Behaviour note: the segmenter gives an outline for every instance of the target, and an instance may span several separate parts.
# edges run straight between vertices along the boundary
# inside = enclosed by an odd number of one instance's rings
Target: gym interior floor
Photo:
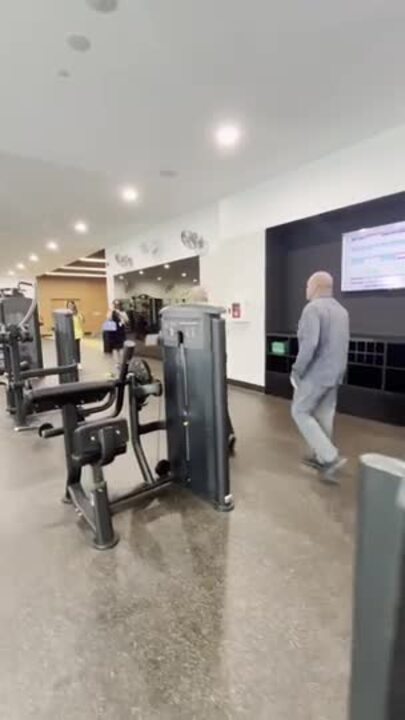
[[[289,418],[288,403],[252,392],[230,389],[230,405],[238,437],[237,456],[232,461],[232,479],[236,510],[223,516],[185,492],[169,491],[151,504],[116,516],[114,521],[122,540],[114,550],[102,553],[93,550],[71,507],[60,504],[64,481],[63,447],[60,439],[42,441],[34,433],[14,434],[11,421],[2,411],[0,422],[1,483],[0,530],[3,550],[0,555],[0,716],[8,720],[130,720],[193,720],[247,718],[257,720],[345,720],[349,673],[353,547],[357,455],[372,450],[403,457],[405,431],[349,417],[338,417],[338,441],[351,460],[339,488],[322,487],[315,474],[300,467],[301,444]],[[130,452],[106,470],[110,490],[129,486],[140,477]],[[110,367],[97,344],[87,342],[84,351],[85,378],[98,377]],[[155,400],[143,412],[151,418],[159,411]],[[157,450],[156,436],[146,445],[155,461]]]

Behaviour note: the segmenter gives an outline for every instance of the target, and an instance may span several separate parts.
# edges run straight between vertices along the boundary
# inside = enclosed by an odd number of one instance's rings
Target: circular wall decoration
[[[181,231],[181,241],[184,246],[189,249],[196,253],[201,255],[207,252],[209,247],[209,243],[203,236],[198,233],[194,231],[186,230]]]

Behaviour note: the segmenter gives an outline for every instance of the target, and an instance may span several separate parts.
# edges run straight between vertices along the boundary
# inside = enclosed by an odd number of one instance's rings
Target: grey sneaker
[[[322,481],[328,484],[338,484],[339,481],[336,475],[347,463],[347,458],[340,456],[338,456],[335,460],[330,463],[325,464],[320,466],[321,477]]]
[[[305,456],[302,460],[303,465],[310,468],[315,470],[320,471],[322,470],[323,466],[317,459],[314,455],[310,456]]]

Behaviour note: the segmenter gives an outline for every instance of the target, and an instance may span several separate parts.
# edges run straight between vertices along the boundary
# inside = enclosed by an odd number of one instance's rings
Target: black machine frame
[[[186,481],[190,479],[194,492],[209,497],[211,502],[220,510],[227,511],[233,508],[233,500],[230,490],[229,463],[229,417],[227,409],[226,352],[225,322],[222,308],[203,303],[168,307],[161,312],[161,339],[165,386],[166,413],[168,421],[167,433],[169,461],[176,475]]]
[[[43,368],[43,358],[39,315],[34,294],[34,300],[30,295],[33,291],[35,286],[30,282],[20,281],[15,288],[6,287],[0,288],[0,325],[6,327],[17,326],[21,324],[22,320],[28,316],[28,320],[25,320],[25,326],[31,338],[25,341],[22,356],[22,360],[28,365],[30,369],[37,368]]]
[[[57,366],[51,367],[32,367],[22,358],[21,348],[24,344],[33,342],[32,325],[32,319],[37,313],[37,305],[35,295],[31,301],[26,313],[19,323],[5,324],[0,325],[0,344],[3,348],[4,367],[2,373],[5,379],[2,384],[6,385],[6,406],[9,413],[14,416],[16,432],[34,429],[28,422],[30,413],[25,398],[28,391],[32,389],[31,380],[54,376],[58,376],[61,382],[68,379],[77,381],[78,377],[77,363],[74,359],[74,347],[73,326],[71,321],[71,327],[70,336],[65,344],[68,354],[64,356],[69,358],[69,362],[65,364],[59,361]],[[63,345],[62,341],[56,344]]]
[[[56,311],[54,315],[57,358],[64,371],[64,382],[58,385],[32,389],[22,396],[22,413],[61,410],[63,426],[55,427],[47,421],[39,428],[40,435],[45,438],[63,436],[67,474],[64,501],[73,504],[92,531],[95,547],[99,549],[111,548],[119,541],[112,524],[112,514],[130,501],[159,491],[162,487],[175,483],[189,489],[221,511],[231,511],[234,506],[230,489],[227,417],[225,327],[221,308],[209,306],[185,306],[165,309],[162,313],[162,337],[166,411],[166,419],[142,424],[139,415],[148,398],[163,395],[162,382],[154,379],[146,363],[135,356],[135,342],[127,341],[119,378],[89,382],[77,382],[77,369],[70,366],[73,326],[71,314],[68,310]],[[102,468],[127,451],[129,440],[142,475],[142,483],[111,501]],[[168,460],[160,460],[153,473],[142,445],[142,436],[161,431],[167,432]],[[86,465],[92,468],[93,484],[89,494],[82,484],[82,470]],[[129,422],[120,416],[126,393],[128,398]],[[110,414],[93,421],[90,416],[111,410]]]
[[[64,501],[73,505],[92,532],[94,546],[101,550],[113,547],[119,539],[112,522],[112,515],[133,500],[154,495],[167,486],[174,484],[187,488],[213,505],[217,510],[228,511],[234,508],[229,482],[229,461],[226,425],[225,332],[219,309],[195,309],[165,315],[163,325],[166,419],[142,424],[139,415],[148,398],[163,395],[162,382],[154,380],[145,362],[135,357],[135,342],[126,342],[119,378],[101,381],[69,383],[32,390],[27,399],[30,409],[39,412],[59,409],[62,414],[62,427],[45,423],[39,431],[44,438],[63,436],[67,474]],[[129,441],[143,477],[141,484],[111,500],[103,470],[117,456],[126,452]],[[143,436],[160,431],[167,431],[169,459],[159,461],[153,473],[142,444]],[[87,465],[92,467],[93,484],[88,494],[82,484],[82,468]],[[120,417],[126,393],[128,402],[130,422]],[[175,335],[171,333],[181,317],[187,325]],[[91,416],[110,410],[110,414],[99,420],[90,420]],[[202,333],[187,333],[191,317],[194,330],[197,324]],[[202,363],[202,376],[198,372],[198,362]],[[205,350],[200,346],[203,339],[207,344]],[[137,370],[136,362],[141,363],[141,371]],[[58,321],[63,323],[62,315]]]
[[[143,435],[167,429],[166,421],[157,421],[144,424],[140,422],[139,413],[149,397],[162,395],[162,384],[150,378],[150,382],[140,385],[134,374],[130,372],[130,365],[135,349],[135,343],[127,341],[119,378],[85,383],[71,383],[30,391],[28,401],[32,409],[42,413],[52,408],[61,410],[63,425],[57,428],[46,422],[40,429],[40,435],[46,439],[63,435],[67,476],[63,501],[73,505],[92,532],[95,549],[105,550],[115,546],[120,538],[113,528],[112,515],[130,501],[153,494],[177,480],[170,471],[169,463],[163,460],[158,463],[155,474],[150,467],[141,440]],[[112,500],[108,497],[108,490],[102,467],[111,463],[117,455],[125,453],[129,438],[142,474],[143,483]],[[82,486],[82,470],[85,465],[92,465],[93,486],[88,495]],[[118,417],[122,411],[126,388],[128,393],[130,433],[126,420]],[[87,421],[90,415],[112,408],[110,416],[94,421]]]

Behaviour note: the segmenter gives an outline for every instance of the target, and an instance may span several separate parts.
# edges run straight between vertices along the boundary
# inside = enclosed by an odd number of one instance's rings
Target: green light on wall
[[[277,355],[282,356],[286,354],[287,350],[287,343],[285,342],[275,341],[271,343],[271,352],[273,355]]]

